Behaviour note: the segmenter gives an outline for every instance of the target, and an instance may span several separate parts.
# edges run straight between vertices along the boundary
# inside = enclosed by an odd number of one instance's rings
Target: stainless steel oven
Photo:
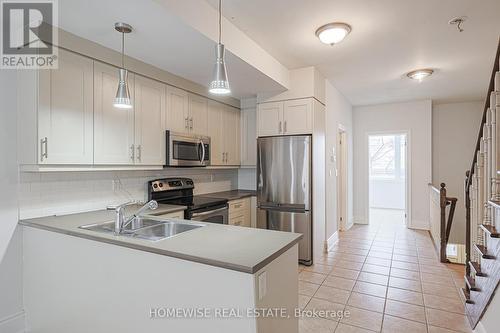
[[[206,208],[198,211],[190,211],[186,212],[188,216],[187,215],[187,219],[197,221],[214,223],[221,224],[228,224],[228,205],[226,204],[223,206],[210,208],[210,209]]]
[[[210,137],[205,136],[177,133],[166,130],[166,166],[206,166],[210,165]]]

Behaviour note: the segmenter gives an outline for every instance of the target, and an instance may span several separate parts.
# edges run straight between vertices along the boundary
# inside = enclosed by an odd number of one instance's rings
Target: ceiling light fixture
[[[352,30],[351,26],[345,23],[339,22],[332,22],[334,23],[329,23],[322,26],[317,29],[315,33],[318,38],[319,38],[321,42],[326,43],[324,44],[334,45],[342,41]]]
[[[221,95],[225,95],[230,94],[231,90],[230,90],[226,67],[225,62],[225,50],[224,46],[221,42],[221,4],[221,0],[219,0],[219,28],[218,43],[215,50],[216,58],[216,62],[214,66],[213,79],[209,86],[209,92],[213,94]]]
[[[405,75],[410,78],[416,80],[420,82],[424,79],[430,76],[434,73],[434,70],[432,69],[427,68],[423,69],[420,69],[409,72]]]
[[[121,59],[122,65],[119,71],[119,81],[116,96],[114,102],[114,107],[124,109],[128,109],[132,108],[132,102],[131,104],[130,94],[128,86],[128,72],[125,68],[124,63],[124,34],[132,32],[132,27],[128,24],[119,22],[115,24],[115,30],[122,34],[122,42]]]

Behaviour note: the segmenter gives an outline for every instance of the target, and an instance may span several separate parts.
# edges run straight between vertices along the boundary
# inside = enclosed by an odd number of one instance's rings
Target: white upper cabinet
[[[95,62],[94,69],[94,163],[104,165],[134,164],[135,160],[134,129],[134,108],[128,109],[122,109],[114,107],[113,104],[118,84],[118,68],[97,62]],[[134,104],[134,75],[129,72],[128,83],[132,101]]]
[[[203,97],[194,94],[190,94],[188,99],[189,103],[189,128],[191,133],[199,135],[207,135],[208,128],[207,127],[207,99]]]
[[[165,128],[175,132],[185,133],[189,132],[189,120],[188,93],[185,91],[171,86],[167,86],[167,114]]]
[[[220,103],[212,101],[209,101],[208,106],[208,127],[207,132],[211,139],[211,165],[216,166],[236,166],[240,165],[240,113],[238,109],[224,105]]]
[[[88,58],[59,49],[59,70],[40,70],[38,88],[38,164],[93,164],[93,61]]]
[[[254,108],[241,109],[241,166],[256,166],[256,136],[257,138],[256,129],[256,109]]]
[[[135,75],[135,104],[135,164],[146,165],[165,165],[165,130],[164,132],[166,101],[166,86],[157,81],[137,75]]]
[[[225,152],[224,149],[223,126],[222,122],[223,108],[223,104],[212,101],[208,101],[208,114],[207,129],[207,133],[210,138],[210,155],[211,165],[223,165],[224,163]]]
[[[267,103],[259,104],[257,113],[258,135],[261,136],[267,136],[278,135],[282,134],[282,129],[283,123],[282,119],[283,115],[283,102],[275,102],[271,103]]]
[[[287,135],[298,134],[305,134],[312,133],[313,127],[313,107],[313,103],[312,99],[300,99],[298,100],[292,100],[284,102],[283,113],[283,134]]]
[[[258,105],[257,116],[257,130],[258,136],[290,135],[303,134],[311,134],[313,131],[313,101],[310,97],[306,99],[300,99],[281,102],[263,103]]]
[[[229,165],[234,166],[240,165],[240,111],[236,108],[225,106],[224,109],[222,123],[223,123],[223,127],[225,159],[225,165]]]

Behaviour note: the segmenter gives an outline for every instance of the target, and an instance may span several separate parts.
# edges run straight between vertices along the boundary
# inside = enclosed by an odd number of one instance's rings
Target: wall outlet
[[[261,300],[266,296],[267,292],[267,272],[265,271],[258,275],[258,284],[259,300]]]

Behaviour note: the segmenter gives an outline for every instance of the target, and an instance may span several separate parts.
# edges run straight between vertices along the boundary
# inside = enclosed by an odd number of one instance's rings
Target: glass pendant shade
[[[128,70],[121,68],[119,70],[119,82],[117,91],[116,96],[114,102],[114,107],[125,109],[129,109],[132,108],[132,102],[131,104],[130,94],[128,86]]]
[[[225,62],[225,52],[224,45],[219,43],[216,47],[216,62],[214,66],[213,79],[209,86],[209,92],[215,94],[223,95],[231,93],[230,89]]]

